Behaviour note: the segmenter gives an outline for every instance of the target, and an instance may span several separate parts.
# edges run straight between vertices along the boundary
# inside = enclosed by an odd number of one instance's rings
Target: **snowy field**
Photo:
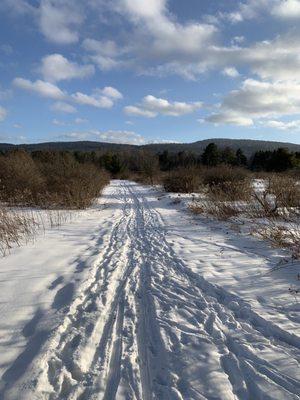
[[[300,398],[300,300],[289,293],[288,288],[297,284],[298,263],[287,262],[287,253],[273,249],[265,242],[229,229],[227,225],[191,214],[185,206],[185,202],[174,204],[174,197],[130,182],[113,181],[95,206],[81,213],[58,229],[48,229],[36,241],[12,250],[10,255],[0,260],[0,400],[63,399],[94,399],[185,400],[274,399],[287,400]]]

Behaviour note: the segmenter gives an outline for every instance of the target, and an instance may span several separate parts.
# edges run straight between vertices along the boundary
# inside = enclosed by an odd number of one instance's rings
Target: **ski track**
[[[42,346],[29,375],[18,383],[21,395],[17,399],[76,399],[80,400],[97,399],[175,400],[186,399],[208,400],[245,399],[300,399],[299,367],[300,353],[300,338],[285,331],[256,314],[244,300],[207,281],[199,275],[192,272],[175,253],[166,238],[166,233],[161,215],[149,202],[144,188],[129,182],[120,182],[115,185],[114,197],[119,200],[122,210],[120,218],[115,221],[108,240],[91,271],[90,277],[80,286],[79,293],[68,307],[56,312],[59,317],[47,316],[55,321],[51,334]],[[2,389],[2,398],[11,398],[9,385]]]

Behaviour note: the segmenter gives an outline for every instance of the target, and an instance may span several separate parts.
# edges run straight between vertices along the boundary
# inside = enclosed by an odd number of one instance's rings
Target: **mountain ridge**
[[[262,150],[275,150],[281,147],[285,148],[291,151],[300,151],[300,144],[298,144],[287,142],[278,142],[261,140],[245,139],[210,138],[190,143],[152,143],[140,145],[114,143],[90,141],[83,141],[49,142],[26,144],[20,144],[0,143],[0,150],[4,151],[16,149],[24,149],[28,151],[45,150],[51,150],[62,151],[66,150],[71,151],[116,151],[140,149],[148,150],[152,152],[161,152],[166,150],[172,152],[188,151],[200,154],[208,144],[213,142],[221,148],[229,147],[236,151],[240,147],[248,157],[257,151]]]

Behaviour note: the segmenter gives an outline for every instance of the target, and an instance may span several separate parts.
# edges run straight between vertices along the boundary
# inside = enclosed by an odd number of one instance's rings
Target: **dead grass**
[[[4,256],[7,254],[13,245],[20,245],[23,240],[27,241],[34,237],[38,228],[39,224],[32,217],[23,215],[20,213],[6,209],[5,207],[0,207],[0,253]]]
[[[296,222],[297,223],[291,224],[279,224],[271,220],[267,220],[262,224],[258,224],[253,231],[255,235],[271,243],[273,247],[278,248],[283,248],[288,249],[291,253],[293,259],[300,259],[300,224]]]
[[[201,201],[196,201],[189,205],[189,209],[195,214],[203,214],[212,216],[217,219],[222,221],[226,221],[233,217],[237,217],[240,213],[239,209],[236,205],[228,203],[222,202]]]
[[[300,216],[300,185],[299,181],[287,175],[269,175],[267,180],[265,178],[265,185],[263,189],[259,190],[252,189],[252,195],[253,201],[249,209],[249,215],[253,218],[271,218],[294,219],[298,216]]]

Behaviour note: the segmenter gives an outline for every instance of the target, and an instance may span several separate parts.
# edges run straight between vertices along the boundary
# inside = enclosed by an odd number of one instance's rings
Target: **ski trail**
[[[193,272],[177,256],[167,240],[164,222],[158,211],[151,206],[146,189],[127,181],[116,185],[116,196],[122,204],[121,216],[115,222],[106,247],[102,250],[93,274],[82,289],[43,348],[42,353],[35,361],[31,376],[20,384],[22,392],[20,399],[76,399],[80,400],[97,399],[175,400],[192,399],[197,400],[256,399],[300,399],[299,369],[300,351],[300,339],[258,316],[244,300],[207,281]]]

